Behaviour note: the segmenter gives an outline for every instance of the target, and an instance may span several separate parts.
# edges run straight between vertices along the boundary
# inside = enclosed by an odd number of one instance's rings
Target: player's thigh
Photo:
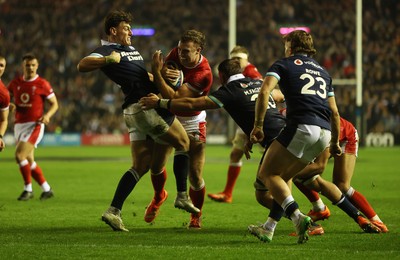
[[[152,156],[154,141],[150,139],[145,140],[131,141],[131,151],[133,168],[142,176],[144,174],[149,170],[151,164]]]
[[[179,121],[175,118],[173,122],[170,126],[167,132],[159,137],[158,139],[165,143],[170,145],[179,151],[188,151],[189,149],[189,139],[183,127]]]
[[[327,148],[314,160],[316,161],[312,162],[310,166],[305,169],[303,169],[300,173],[296,175],[296,178],[300,180],[300,182],[307,182],[307,180],[309,180],[314,177],[315,179],[315,175],[322,174],[324,171],[328,162],[330,155],[329,149]]]
[[[283,146],[277,141],[274,141],[271,145],[266,152],[258,173],[258,178],[264,179],[269,176],[278,175],[282,177],[286,181],[288,181],[294,176],[302,169],[304,168],[306,164],[300,160],[291,153]]]
[[[29,157],[33,158],[33,152],[35,148],[34,144],[28,142],[21,141],[17,143],[16,148],[15,155],[17,160],[20,161],[28,158]]]
[[[167,163],[170,155],[173,149],[172,146],[163,144],[155,143],[152,158],[151,168],[151,172],[157,174],[161,172]]]

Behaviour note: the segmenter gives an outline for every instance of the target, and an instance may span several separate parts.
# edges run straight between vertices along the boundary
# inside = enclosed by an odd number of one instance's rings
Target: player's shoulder
[[[202,54],[202,59],[200,65],[204,67],[207,67],[211,72],[211,67],[209,62],[207,58],[203,55]]]
[[[47,81],[49,80],[47,80],[44,78],[40,76],[38,76],[35,80],[35,81],[40,82],[46,84],[50,83]]]
[[[6,99],[8,96],[8,102],[10,98],[9,93],[9,92],[3,82],[0,79],[0,96],[4,98],[2,99]]]
[[[44,88],[49,88],[51,89],[52,87],[49,81],[46,79],[42,77],[38,76],[35,80],[35,84],[36,84],[41,87]]]
[[[19,75],[15,77],[9,82],[8,87],[9,88],[13,87],[13,86],[21,84],[23,81],[23,80],[22,76]]]

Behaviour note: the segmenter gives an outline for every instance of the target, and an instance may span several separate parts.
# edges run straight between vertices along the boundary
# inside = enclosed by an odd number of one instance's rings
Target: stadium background
[[[19,0],[0,0],[0,54],[7,58],[7,67],[2,79],[5,84],[21,72],[21,57],[28,52],[33,52],[38,56],[40,64],[39,74],[50,81],[59,99],[60,108],[47,129],[47,138],[43,143],[54,144],[117,144],[126,142],[126,129],[121,116],[122,95],[117,87],[99,72],[84,74],[77,72],[76,67],[79,60],[93,50],[104,36],[102,19],[110,9],[120,9],[134,13],[134,26],[150,27],[156,29],[153,37],[134,36],[133,45],[140,51],[149,67],[152,53],[159,48],[165,53],[177,44],[180,34],[187,29],[195,28],[206,33],[207,45],[203,52],[214,69],[220,61],[228,57],[228,0],[119,0],[115,1],[69,0],[37,0],[33,1]],[[246,46],[251,52],[250,60],[264,74],[272,63],[284,54],[278,29],[283,26],[308,26],[311,30],[318,52],[315,57],[329,72],[334,79],[353,79],[355,75],[355,0],[325,0],[321,1],[303,0],[290,1],[286,0],[238,0],[237,5],[237,44]],[[400,143],[400,54],[400,16],[400,2],[396,0],[363,0],[363,73],[362,144],[380,146]],[[336,85],[337,103],[342,116],[355,124],[355,102],[356,90],[354,85]],[[213,140],[212,136],[223,136],[229,140],[226,113],[222,111],[209,111],[207,116],[209,140]],[[6,142],[12,142],[12,119]],[[218,78],[214,72],[214,88],[218,87]]]

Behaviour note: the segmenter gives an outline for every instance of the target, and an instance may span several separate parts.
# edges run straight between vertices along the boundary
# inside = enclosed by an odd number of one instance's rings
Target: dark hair
[[[110,30],[112,27],[116,27],[122,22],[131,23],[133,19],[132,15],[123,11],[112,11],[105,17],[104,24],[104,29],[106,34],[108,35],[110,34]]]
[[[28,60],[28,61],[36,59],[37,60],[36,56],[34,54],[30,53],[26,54],[25,54],[22,59],[22,61]]]
[[[240,61],[236,59],[226,59],[219,64],[218,69],[219,72],[228,77],[229,77],[236,74],[242,73],[242,69],[240,65]]]
[[[205,41],[205,36],[203,33],[193,29],[189,30],[187,30],[181,37],[180,41],[184,43],[185,42],[189,42],[191,41],[199,45],[199,47],[203,50],[206,44]]]
[[[316,54],[316,49],[314,48],[312,36],[308,33],[302,30],[295,30],[283,36],[283,38],[285,42],[291,42],[291,45],[292,53],[305,53],[309,56],[312,56]]]

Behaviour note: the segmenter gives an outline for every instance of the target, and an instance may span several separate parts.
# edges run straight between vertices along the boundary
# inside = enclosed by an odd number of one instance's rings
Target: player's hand
[[[153,108],[157,108],[159,105],[159,100],[160,100],[158,96],[152,93],[149,93],[147,97],[143,97],[139,100],[139,104],[140,104],[142,109],[144,110],[148,110]]]
[[[0,138],[0,152],[4,150],[6,146],[4,141],[3,138]]]
[[[250,135],[250,140],[254,145],[254,143],[258,143],[263,142],[261,141],[265,138],[264,137],[263,129],[259,127],[255,126],[252,131]]]
[[[107,64],[112,63],[119,63],[121,59],[121,57],[120,53],[119,53],[115,51],[113,51],[110,55],[106,56],[105,55],[106,62]]]
[[[164,65],[163,56],[161,50],[157,50],[153,55],[152,60],[152,70],[154,74],[157,71],[161,71]]]
[[[249,154],[253,153],[252,148],[253,144],[248,138],[244,147],[244,153],[245,155],[247,160],[251,158],[251,155]]]
[[[50,117],[46,114],[45,114],[40,118],[38,119],[37,123],[42,123],[46,125],[50,122]]]
[[[331,143],[329,149],[331,155],[334,156],[338,156],[342,155],[342,150],[339,144],[337,143]]]
[[[10,113],[12,113],[16,111],[16,105],[14,103],[10,103],[9,108]]]
[[[180,75],[180,71],[178,69],[170,67],[171,66],[163,66],[161,73],[164,79],[169,82],[173,82],[177,80],[177,79]]]

